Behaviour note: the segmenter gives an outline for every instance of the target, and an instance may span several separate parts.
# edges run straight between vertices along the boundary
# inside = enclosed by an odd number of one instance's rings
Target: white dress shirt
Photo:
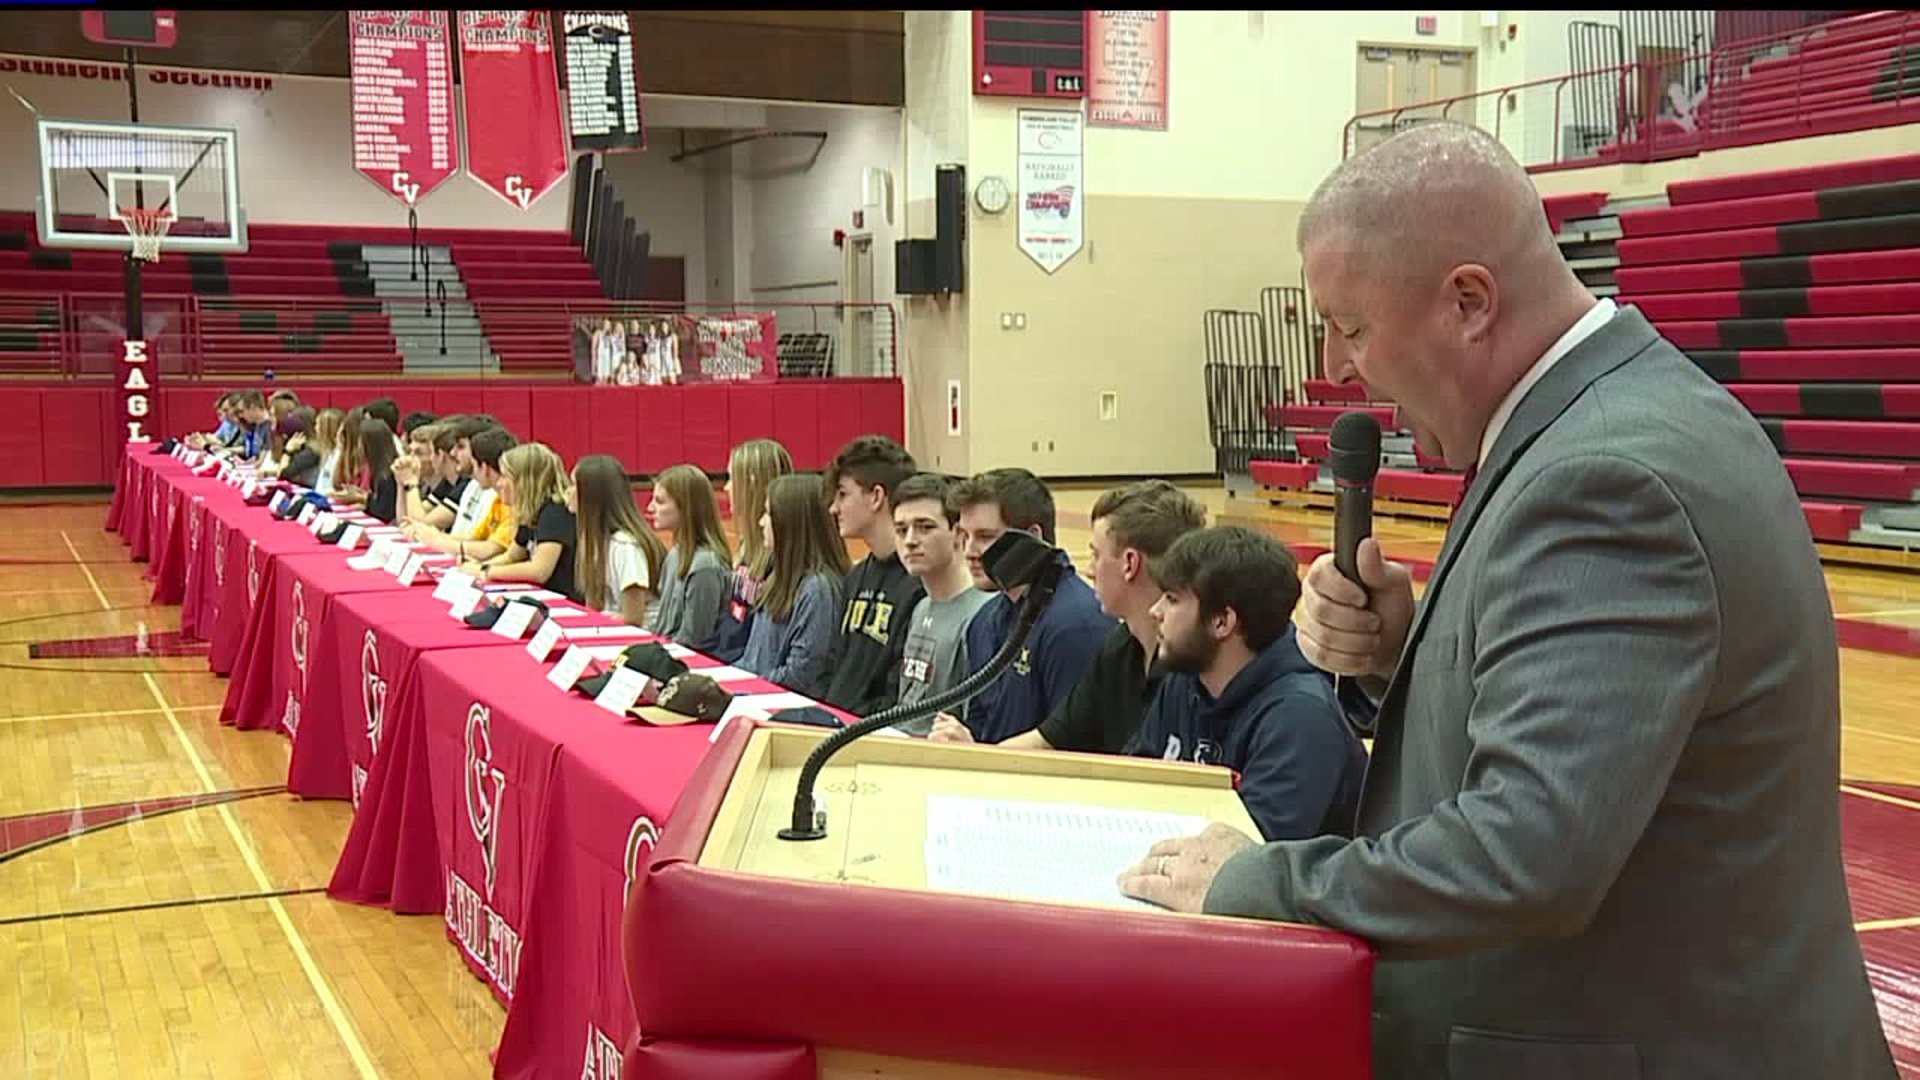
[[[1549,348],[1507,394],[1491,417],[1482,438],[1476,466],[1483,465],[1494,444],[1520,402],[1556,363],[1583,341],[1611,320],[1616,312],[1616,305],[1611,298],[1602,298]]]

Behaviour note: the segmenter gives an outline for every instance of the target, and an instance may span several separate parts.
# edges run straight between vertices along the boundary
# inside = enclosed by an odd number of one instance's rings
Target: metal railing
[[[426,348],[444,358],[450,344],[446,297],[210,296],[147,293],[142,302],[146,335],[164,378],[241,378],[302,379],[379,375],[405,378],[402,347],[388,314],[416,310],[433,318],[440,339]],[[470,301],[494,366],[433,365],[433,377],[591,379],[590,326],[602,319],[657,320],[666,315],[691,320],[762,315],[773,317],[779,372],[781,378],[895,377],[900,373],[898,317],[892,304],[711,302],[666,303],[597,300],[593,301]],[[123,295],[95,292],[0,292],[0,377],[94,380],[112,378],[127,333]],[[263,357],[278,361],[270,370],[260,364]]]
[[[1343,128],[1343,156],[1350,156],[1395,131],[1438,119],[1474,124],[1501,140],[1522,164],[1536,172],[1608,163],[1665,160],[1711,150],[1920,121],[1920,11],[1872,11],[1718,44],[1704,51],[1641,62],[1632,61],[1356,115]]]

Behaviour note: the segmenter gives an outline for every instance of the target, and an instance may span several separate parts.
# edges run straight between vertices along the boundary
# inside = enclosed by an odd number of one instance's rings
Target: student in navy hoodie
[[[1064,572],[1054,595],[1011,665],[956,716],[940,715],[963,724],[977,743],[995,743],[1036,728],[1066,701],[1115,624],[1103,611],[1094,590],[1078,575],[1065,551],[1055,552]],[[1051,545],[1055,542],[1055,506],[1049,489],[1027,469],[1003,468],[981,473],[955,486],[949,494],[949,507],[956,514],[968,564],[978,588],[997,589],[980,564],[981,555],[1007,530],[1026,530]],[[970,671],[982,670],[1011,635],[1025,594],[1023,589],[1016,595],[1001,593],[980,608],[967,627],[964,651]]]
[[[1326,834],[1351,835],[1367,760],[1365,749],[1344,721],[1330,679],[1307,661],[1297,646],[1291,616],[1301,592],[1294,558],[1279,540],[1239,526],[1205,528],[1181,536],[1149,569],[1164,593],[1152,610],[1159,627],[1159,665],[1164,674],[1132,751],[1138,755],[1224,766],[1240,773],[1239,795],[1266,840],[1304,839]]]

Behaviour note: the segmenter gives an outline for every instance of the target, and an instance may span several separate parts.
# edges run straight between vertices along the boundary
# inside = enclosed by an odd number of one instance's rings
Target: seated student
[[[497,425],[488,417],[463,415],[447,418],[431,427],[434,463],[437,471],[445,480],[430,491],[421,491],[422,504],[417,510],[410,506],[406,515],[411,530],[427,525],[433,530],[458,536],[471,534],[491,507],[495,493],[475,480],[471,441],[474,436]]]
[[[369,415],[361,422],[360,429],[362,459],[365,463],[362,481],[366,495],[364,512],[383,523],[392,524],[397,514],[398,496],[398,481],[393,471],[393,465],[399,454],[390,429],[384,420]]]
[[[707,654],[727,664],[737,663],[745,650],[754,616],[754,605],[760,585],[770,571],[771,554],[756,524],[767,509],[767,491],[774,481],[793,472],[791,458],[783,445],[771,439],[754,439],[736,446],[729,457],[727,490],[739,546],[727,601],[722,610],[721,621]]]
[[[790,690],[815,684],[838,626],[841,590],[849,565],[844,542],[838,536],[829,513],[824,484],[817,474],[797,474],[780,477],[772,483],[759,524],[763,542],[771,552],[772,569],[757,594],[749,641],[738,665]]]
[[[485,562],[510,548],[518,532],[511,501],[495,492],[499,484],[502,458],[518,443],[504,428],[493,427],[474,435],[469,444],[475,484],[494,494],[485,511],[471,529],[460,531],[457,521],[454,531],[444,532],[424,523],[411,523],[407,531],[411,539],[440,551],[456,555],[463,562]]]
[[[965,716],[959,718],[976,741],[994,743],[1035,728],[1066,701],[1115,623],[1102,612],[1093,590],[1078,576],[1065,552],[1056,553],[1063,570],[1057,590],[1012,664],[981,694],[968,703]],[[993,587],[979,560],[993,542],[1010,529],[1028,531],[1052,545],[1055,535],[1055,507],[1049,489],[1027,469],[1009,468],[988,471],[957,484],[950,495],[965,542],[965,556],[977,586]],[[1026,592],[1024,587],[998,595],[981,608],[967,628],[965,646],[970,670],[982,670],[1009,639]]]
[[[276,451],[275,476],[302,487],[312,488],[320,466],[320,455],[311,444],[309,432],[314,419],[314,412],[310,407],[300,406],[291,410],[275,424]]]
[[[403,436],[410,440],[414,432],[421,428],[437,422],[434,414],[423,411],[415,411],[407,414],[403,421],[400,429]]]
[[[508,500],[518,526],[510,549],[480,564],[469,564],[468,572],[485,581],[536,584],[577,602],[581,599],[576,579],[577,520],[567,503],[567,475],[562,460],[548,446],[535,442],[519,444],[502,455],[500,476],[496,483],[498,497]]]
[[[234,405],[236,417],[241,429],[238,441],[230,445],[232,455],[240,460],[258,463],[267,454],[272,436],[272,416],[265,395],[256,388],[237,392]]]
[[[183,440],[190,449],[208,449],[218,446],[224,446],[239,436],[239,427],[233,411],[234,393],[230,391],[222,394],[217,400],[215,406],[216,426],[212,432],[188,434]]]
[[[418,520],[429,519],[429,515],[444,511],[441,521],[449,520],[454,512],[452,500],[464,478],[458,477],[453,458],[454,434],[450,427],[432,423],[417,427],[405,437],[409,452],[396,460],[394,470],[400,482],[399,516],[403,528]]]
[[[726,595],[731,556],[711,482],[701,469],[684,464],[671,467],[656,477],[649,509],[654,526],[673,537],[662,571],[661,600],[646,629],[689,648],[699,649],[713,638]]]
[[[1164,592],[1152,611],[1159,625],[1159,656],[1164,675],[1132,750],[1137,755],[1223,766],[1240,773],[1239,795],[1262,836],[1270,841],[1352,834],[1367,754],[1344,720],[1329,677],[1311,665],[1299,650],[1291,617],[1301,591],[1295,560],[1282,542],[1252,529],[1226,525],[1187,533],[1151,564],[1151,573]]]
[[[367,415],[362,407],[354,407],[346,412],[342,420],[339,444],[340,453],[333,479],[333,490],[327,493],[332,503],[355,507],[363,506],[369,493],[360,486],[365,469],[366,460],[360,431]]]
[[[924,592],[897,556],[891,501],[892,488],[917,471],[913,458],[892,439],[872,435],[856,438],[840,451],[827,470],[833,513],[841,538],[862,540],[869,551],[846,578],[845,608],[826,670],[818,686],[798,689],[857,716],[868,717],[895,705],[909,617]]]
[[[319,457],[321,463],[310,486],[316,491],[331,497],[342,453],[341,442],[344,414],[341,410],[329,407],[318,411],[313,419],[307,443]]]
[[[947,502],[954,481],[938,474],[918,473],[897,485],[892,495],[896,542],[903,565],[921,584],[925,594],[910,614],[899,684],[899,705],[912,705],[957,685],[970,671],[964,645],[966,630],[978,610],[993,598],[994,594],[976,587],[962,552],[957,513]],[[898,726],[909,734],[925,735],[935,726],[933,717]],[[953,711],[963,716],[964,706]]]
[[[366,415],[378,418],[386,422],[395,435],[397,447],[404,449],[398,438],[402,427],[401,416],[397,403],[391,397],[381,397],[365,403],[361,408]]]
[[[634,501],[633,489],[622,463],[608,455],[584,456],[575,467],[568,499],[577,516],[576,580],[582,590],[582,602],[636,627],[647,626],[657,609],[666,548],[656,533],[643,520]]]
[[[1122,753],[1133,740],[1157,688],[1158,626],[1151,613],[1162,592],[1148,572],[1149,561],[1162,555],[1179,537],[1206,526],[1206,511],[1197,501],[1169,481],[1154,479],[1129,484],[1105,492],[1092,507],[1089,576],[1103,612],[1118,620],[1067,697],[1037,728],[1007,738],[998,745],[1016,749]],[[972,742],[971,732],[960,722],[943,718],[930,736],[935,741]]]

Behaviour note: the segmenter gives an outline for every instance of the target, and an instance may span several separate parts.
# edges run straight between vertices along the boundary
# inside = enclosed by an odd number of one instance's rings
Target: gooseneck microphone
[[[828,759],[850,742],[889,726],[924,719],[968,701],[990,685],[1018,656],[1035,624],[1052,598],[1065,571],[1057,549],[1025,531],[1009,529],[981,555],[981,566],[1003,592],[1023,585],[1027,588],[1013,629],[1005,643],[983,667],[950,689],[911,705],[897,705],[835,732],[817,746],[800,768],[789,826],[778,831],[779,838],[791,841],[819,840],[827,836],[824,811],[816,807],[813,795],[816,782]]]
[[[1370,535],[1373,506],[1373,486],[1381,461],[1381,430],[1375,418],[1365,411],[1348,411],[1340,415],[1333,424],[1329,438],[1330,464],[1335,486],[1334,554],[1336,568],[1351,581],[1364,587],[1359,570],[1357,551],[1359,543]]]

